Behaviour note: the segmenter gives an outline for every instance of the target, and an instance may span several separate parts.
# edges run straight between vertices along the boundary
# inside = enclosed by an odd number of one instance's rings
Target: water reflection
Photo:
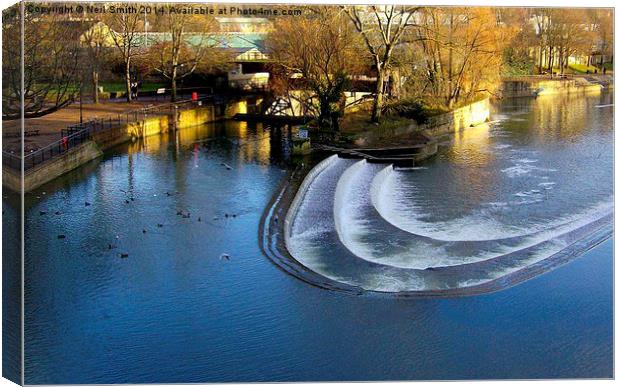
[[[413,379],[601,377],[613,377],[613,309],[611,243],[606,244],[569,265],[514,288],[482,297],[412,300],[349,296],[316,288],[283,273],[261,254],[257,234],[261,215],[282,180],[291,159],[287,129],[271,129],[248,123],[242,136],[239,123],[227,122],[177,132],[118,147],[105,157],[56,180],[27,196],[26,383],[54,384],[89,383],[178,383],[240,381],[380,380]],[[443,189],[434,194],[438,202],[453,190],[462,192],[451,207],[473,208],[485,192],[501,192],[493,184],[500,176],[486,176],[475,184],[453,180],[448,172],[433,179]],[[600,173],[582,165],[576,169],[593,175],[577,177],[594,193],[607,178],[607,151],[599,158]],[[429,174],[434,164],[450,163],[450,157],[466,157],[466,152],[451,155],[449,148],[440,157],[424,166]],[[609,140],[610,128],[591,124],[591,133],[601,133],[594,149]],[[476,156],[481,165],[495,165],[510,148],[489,156]],[[491,129],[488,143],[491,148],[501,145],[502,133]],[[231,255],[230,262],[218,259],[223,251]],[[191,213],[189,219],[176,214],[178,210]],[[464,163],[454,174],[467,173]],[[59,232],[67,235],[66,240],[56,239]],[[436,216],[449,218],[449,214],[438,212]],[[501,110],[508,118],[511,109]]]
[[[293,256],[309,268],[335,281],[369,290],[387,292],[418,291],[444,291],[478,287],[497,283],[512,284],[506,277],[518,272],[539,271],[539,265],[552,266],[550,257],[563,256],[575,246],[597,243],[599,232],[608,237],[613,209],[612,189],[613,125],[611,111],[596,108],[600,98],[556,98],[552,104],[547,97],[499,107],[491,123],[469,128],[455,135],[451,144],[442,150],[434,160],[412,169],[377,168],[373,165],[333,157],[315,171],[315,176],[295,213],[287,245]]]

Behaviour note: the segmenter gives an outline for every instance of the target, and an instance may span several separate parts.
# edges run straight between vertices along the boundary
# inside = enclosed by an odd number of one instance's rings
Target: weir
[[[609,179],[603,168],[595,169],[598,177],[587,177],[566,166],[583,159],[583,154],[595,149],[605,152],[611,149],[604,135],[574,132],[562,143],[562,148],[542,142],[523,143],[520,137],[513,139],[503,122],[521,123],[518,110],[513,113],[498,114],[488,127],[472,136],[462,134],[433,161],[416,168],[395,168],[389,164],[374,164],[363,158],[352,158],[351,152],[331,156],[320,163],[304,179],[287,214],[284,247],[290,255],[310,272],[329,281],[378,293],[405,296],[467,295],[495,291],[531,278],[568,262],[612,234],[613,202],[609,187],[603,183]],[[546,100],[536,103],[546,108]],[[477,169],[475,163],[481,163],[485,168]]]
[[[441,240],[403,230],[394,226],[394,221],[375,209],[378,199],[391,200],[383,194],[393,166],[380,168],[363,160],[359,161],[340,159],[332,155],[311,171],[302,184],[288,213],[285,228],[287,249],[295,258],[309,269],[330,279],[371,291],[402,293],[457,293],[479,292],[481,287],[500,282],[512,283],[508,277],[519,273],[520,278],[529,278],[524,272],[529,268],[554,267],[553,262],[541,263],[571,248],[575,243],[597,237],[608,230],[612,214],[610,205],[603,203],[587,212],[546,224],[532,233],[520,235],[505,235],[505,238],[482,240]],[[403,173],[416,173],[412,170]]]

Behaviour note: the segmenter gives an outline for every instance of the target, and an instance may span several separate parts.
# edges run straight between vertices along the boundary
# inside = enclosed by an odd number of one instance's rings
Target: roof
[[[186,42],[191,45],[203,45],[216,47],[226,49],[230,49],[243,51],[255,48],[259,50],[264,50],[265,33],[253,33],[231,32],[228,33],[188,33],[184,34]],[[139,33],[135,40],[137,45],[144,45],[146,40],[150,44],[161,42],[171,41],[172,35],[166,32],[151,32],[149,33]]]

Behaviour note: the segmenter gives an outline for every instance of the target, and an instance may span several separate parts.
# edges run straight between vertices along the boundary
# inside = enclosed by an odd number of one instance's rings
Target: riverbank
[[[502,82],[502,86],[499,94],[501,98],[522,97],[533,97],[551,95],[585,95],[601,93],[602,89],[613,90],[613,75],[600,75],[582,76],[572,75],[566,77],[532,76],[513,77],[505,78]]]
[[[371,124],[368,129],[355,131],[343,131],[351,147],[384,147],[421,145],[444,135],[454,133],[488,121],[490,116],[490,99],[486,98],[446,112],[434,115],[428,118],[424,124],[418,124],[415,120],[398,117],[385,117],[384,120],[390,124],[376,127]]]
[[[24,164],[26,169],[22,183],[19,166],[19,158],[12,163],[3,162],[3,185],[16,192],[23,190],[28,192],[82,165],[100,157],[109,149],[126,142],[195,126],[222,119],[230,119],[237,114],[247,112],[247,101],[239,101],[223,106],[210,104],[203,106],[202,101],[186,101],[181,103],[156,106],[151,108],[118,115],[116,120],[92,120],[85,123],[86,126],[76,133],[68,136],[68,145],[61,141],[57,141],[37,151],[26,154]],[[5,152],[2,157],[14,157]],[[79,134],[86,130],[90,131],[84,135]],[[50,153],[49,159],[43,159]]]
[[[80,104],[74,103],[64,108],[41,117],[25,119],[24,125],[26,132],[35,132],[37,135],[29,135],[24,137],[24,153],[28,153],[42,148],[56,141],[60,138],[62,130],[79,122],[80,118]],[[82,105],[82,116],[84,122],[94,119],[115,116],[147,107],[152,107],[160,104],[144,101],[134,101],[130,103],[122,102],[102,102],[98,104],[86,103]],[[3,151],[12,152],[18,155],[21,150],[21,120],[2,121]]]
[[[372,162],[393,162],[399,166],[412,166],[435,155],[438,149],[438,140],[442,137],[460,132],[489,121],[491,112],[491,105],[489,97],[449,111],[434,115],[427,118],[425,123],[419,124],[414,120],[401,117],[384,117],[383,122],[375,126],[371,124],[369,129],[352,129],[354,125],[350,122],[343,129],[343,139],[337,143],[337,147],[331,146],[320,146],[325,149],[338,153],[343,157],[364,158]],[[405,160],[409,156],[409,161]]]

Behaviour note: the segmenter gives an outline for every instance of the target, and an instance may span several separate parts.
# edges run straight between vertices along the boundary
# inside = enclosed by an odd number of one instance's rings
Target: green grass
[[[104,92],[126,92],[126,87],[124,82],[103,82],[99,85],[103,87]],[[143,83],[139,89],[139,91],[147,92],[151,91],[155,91],[159,88],[167,87],[167,85],[163,83]]]
[[[584,74],[588,72],[588,70],[591,74],[595,72],[595,70],[600,73],[600,70],[593,66],[590,66],[578,64],[570,64],[568,67],[576,73],[579,73]]]
[[[50,87],[45,96],[45,100],[54,103],[59,94],[63,93],[64,98],[69,98],[73,95],[78,96],[79,92],[79,85],[75,84],[68,84],[65,91],[64,86],[66,85],[62,85],[62,87],[51,87],[47,84],[41,83],[36,83],[31,88],[32,91],[39,91],[46,88]]]

